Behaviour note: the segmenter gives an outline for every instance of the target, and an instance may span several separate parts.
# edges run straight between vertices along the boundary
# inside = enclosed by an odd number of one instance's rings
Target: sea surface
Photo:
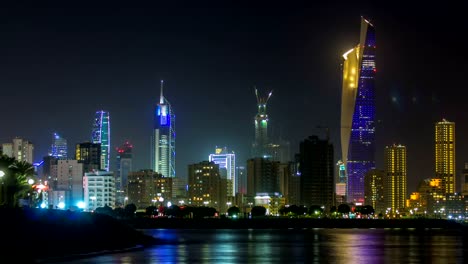
[[[62,263],[204,263],[353,263],[468,263],[468,238],[463,233],[456,230],[434,229],[393,229],[238,229],[149,229],[141,231],[162,240],[162,244],[136,251],[117,253],[67,261]]]

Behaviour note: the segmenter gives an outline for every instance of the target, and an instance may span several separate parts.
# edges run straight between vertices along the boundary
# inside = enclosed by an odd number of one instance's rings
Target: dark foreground
[[[124,223],[106,215],[58,210],[24,209],[5,209],[0,209],[2,247],[0,245],[0,262],[5,264],[7,260],[15,260],[10,263],[38,263],[78,256],[84,254],[96,254],[119,250],[131,250],[150,245],[156,244],[156,240],[151,236],[147,236]]]
[[[38,263],[51,262],[116,252],[140,250],[151,246],[160,245],[164,246],[165,241],[145,234],[140,229],[197,229],[201,232],[209,232],[202,229],[282,229],[289,233],[288,229],[339,228],[396,228],[437,229],[449,229],[461,234],[468,234],[466,226],[452,221],[436,219],[408,219],[386,220],[342,219],[261,218],[249,219],[218,219],[214,218],[204,219],[154,218],[136,218],[128,220],[118,220],[106,215],[82,212],[72,212],[60,210],[28,209],[0,209],[2,246],[0,246],[0,263],[13,259],[15,263]]]

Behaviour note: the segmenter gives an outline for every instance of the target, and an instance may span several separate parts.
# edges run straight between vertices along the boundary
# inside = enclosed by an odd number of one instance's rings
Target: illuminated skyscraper
[[[442,181],[442,187],[445,191],[445,193],[455,193],[455,134],[455,123],[443,119],[442,121],[435,124],[435,174],[436,178],[440,178]]]
[[[97,143],[101,144],[101,170],[109,171],[110,147],[110,125],[109,112],[100,110],[96,112],[94,121],[93,125],[92,138],[92,143],[98,144]]]
[[[236,190],[237,189],[236,182],[236,166],[235,155],[233,152],[229,153],[226,147],[224,148],[215,148],[215,154],[209,154],[209,161],[219,165],[220,177],[227,179],[227,196],[235,196]]]
[[[384,197],[385,187],[384,180],[385,182],[385,171],[381,170],[373,169],[366,173],[365,178],[365,205],[371,205],[374,209],[376,214],[384,213],[388,207],[386,206]]]
[[[366,172],[375,167],[375,90],[374,80],[376,72],[375,57],[376,44],[375,39],[375,31],[373,25],[362,17],[361,24],[360,43],[354,48],[344,54],[343,71],[341,118],[341,132],[342,160],[346,165],[346,169],[348,182],[347,189],[347,200],[358,205],[364,203],[364,176]]]
[[[53,140],[49,154],[49,155],[58,159],[67,159],[67,140],[61,137],[60,137],[58,133],[54,133],[53,136]]]
[[[391,208],[390,212],[394,213],[397,211],[402,212],[405,207],[405,204],[407,192],[407,160],[406,147],[401,145],[394,145],[392,146],[387,146],[385,149],[385,156],[384,161],[385,165],[384,193],[384,198],[387,204],[387,208]]]
[[[269,140],[268,135],[268,116],[266,111],[267,103],[273,92],[271,92],[265,97],[259,97],[257,89],[255,89],[255,92],[257,100],[258,111],[254,119],[255,125],[255,139],[252,148],[252,158],[261,157],[265,157],[265,158],[270,156],[268,149]]]
[[[155,115],[154,129],[151,144],[151,168],[165,177],[175,177],[175,136],[176,138],[175,129],[175,115],[169,102],[163,95],[163,80],[161,80],[160,100],[156,108]]]

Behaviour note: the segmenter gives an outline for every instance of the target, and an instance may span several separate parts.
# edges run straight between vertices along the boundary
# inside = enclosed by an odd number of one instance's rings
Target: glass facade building
[[[342,161],[346,164],[347,184],[347,198],[348,202],[358,205],[364,203],[364,176],[370,170],[375,168],[375,76],[376,72],[375,55],[376,48],[375,31],[374,26],[362,17],[361,22],[360,43],[354,48],[344,54],[342,91],[341,128]]]
[[[155,114],[154,127],[151,143],[151,168],[165,177],[170,177],[172,178],[176,176],[175,171],[175,139],[176,135],[175,130],[175,115],[170,103],[163,95],[163,80],[161,80],[160,100],[156,108]]]
[[[227,196],[235,196],[237,188],[236,183],[236,168],[235,153],[229,153],[226,147],[224,148],[216,148],[215,153],[209,155],[209,161],[219,165],[219,168],[221,177],[226,178],[228,187],[227,192]]]
[[[96,112],[94,121],[93,125],[92,138],[92,143],[101,144],[101,170],[109,171],[110,151],[110,125],[109,112],[100,110]]]
[[[49,154],[49,155],[58,159],[67,159],[67,140],[61,137],[60,137],[58,133],[55,133],[54,132],[52,141],[53,140]]]

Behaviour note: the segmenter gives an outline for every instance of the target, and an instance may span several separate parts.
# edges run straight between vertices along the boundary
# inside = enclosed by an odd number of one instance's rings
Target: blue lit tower
[[[151,145],[151,168],[165,177],[175,177],[175,115],[169,102],[163,95],[163,80],[161,80],[160,100],[156,108],[155,117],[154,128]]]
[[[255,126],[255,139],[252,148],[252,156],[255,157],[265,157],[265,158],[270,156],[268,149],[268,144],[270,143],[268,137],[268,116],[266,111],[267,103],[272,94],[272,90],[266,97],[259,97],[257,89],[255,87],[255,93],[257,100],[258,112],[254,118]]]
[[[110,147],[110,127],[109,112],[100,110],[96,112],[94,121],[93,125],[92,138],[92,143],[101,144],[101,170],[109,171]]]
[[[342,161],[346,164],[346,169],[348,182],[347,187],[347,200],[352,203],[359,204],[364,202],[364,175],[371,169],[375,169],[375,76],[376,72],[375,59],[376,42],[375,41],[375,30],[372,24],[363,18],[361,18],[361,22],[360,43],[354,48],[344,54],[343,73],[341,124]]]
[[[58,159],[67,159],[67,140],[61,137],[60,137],[58,133],[54,133],[53,136],[51,147],[50,152],[49,150],[49,155]]]

